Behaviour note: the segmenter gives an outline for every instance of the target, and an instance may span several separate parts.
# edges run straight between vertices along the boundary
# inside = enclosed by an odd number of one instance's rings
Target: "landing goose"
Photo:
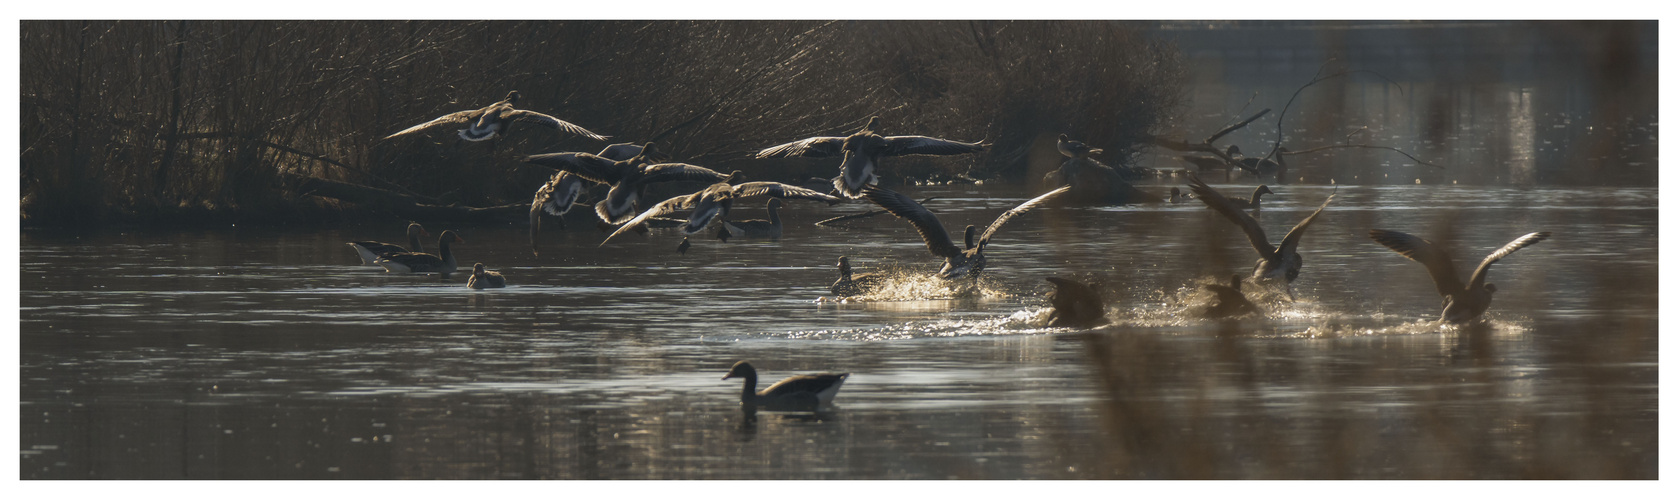
[[[407,249],[397,245],[372,241],[356,241],[347,243],[357,252],[363,264],[372,265],[382,254],[407,252]],[[412,252],[423,252],[420,236],[431,236],[421,225],[411,221],[406,230]]]
[[[1063,327],[1086,328],[1103,323],[1105,318],[1105,307],[1096,285],[1087,285],[1067,278],[1050,277],[1045,279],[1055,286],[1055,291],[1049,293],[1047,297],[1052,307],[1048,320],[1048,327]]]
[[[1335,195],[1328,196],[1319,208],[1288,232],[1278,247],[1271,245],[1262,227],[1255,219],[1238,208],[1224,196],[1194,176],[1190,176],[1189,186],[1198,199],[1242,229],[1246,234],[1259,257],[1252,278],[1262,280],[1282,280],[1287,286],[1299,276],[1302,260],[1296,249],[1306,229],[1331,202]]]
[[[713,221],[720,220],[725,221],[735,199],[757,196],[770,196],[775,198],[817,200],[835,204],[844,200],[812,190],[775,182],[747,182],[735,185],[729,183],[743,178],[742,173],[734,170],[733,174],[701,191],[687,195],[674,197],[659,203],[625,223],[603,241],[602,246],[616,236],[652,218],[680,210],[692,210],[681,230],[684,234],[691,235],[701,231]]]
[[[864,193],[867,198],[897,217],[905,219],[915,227],[933,255],[945,258],[945,263],[937,274],[945,279],[956,279],[970,274],[974,277],[984,269],[986,261],[983,251],[992,237],[1007,221],[1068,191],[1070,186],[1061,187],[1030,200],[1002,214],[987,227],[980,238],[975,238],[976,226],[968,225],[965,231],[965,243],[966,249],[962,250],[956,245],[934,213],[909,197],[890,190],[869,185],[864,188]]]
[[[445,115],[387,136],[383,139],[388,139],[416,132],[437,126],[463,123],[468,124],[467,128],[459,129],[458,134],[463,139],[474,142],[487,140],[505,132],[507,126],[514,121],[531,122],[559,130],[599,140],[605,140],[609,138],[592,132],[581,127],[545,114],[532,111],[514,109],[513,105],[520,97],[518,91],[514,90],[508,93],[505,99],[480,109],[461,111]]]
[[[414,273],[437,273],[444,279],[457,270],[457,264],[450,248],[450,243],[465,243],[452,229],[442,232],[438,242],[440,256],[427,253],[420,253],[412,252],[387,254],[382,256],[376,263],[385,268],[387,272]]]
[[[568,172],[590,181],[612,185],[605,199],[594,206],[602,222],[609,224],[621,224],[634,216],[638,201],[647,185],[660,182],[687,181],[720,182],[728,176],[703,167],[681,163],[651,163],[655,144],[647,143],[637,155],[621,160],[585,153],[555,153],[526,156],[522,161]]]
[[[846,137],[813,137],[764,149],[755,154],[757,158],[783,157],[816,157],[843,156],[839,175],[831,180],[837,192],[849,198],[861,198],[863,186],[878,183],[877,164],[880,157],[914,155],[957,155],[983,151],[986,146],[981,143],[967,143],[923,136],[880,136],[872,130],[879,124],[879,117],[873,116],[861,130]]]
[[[594,182],[564,170],[561,170],[553,174],[549,181],[538,190],[533,198],[529,214],[530,228],[530,246],[535,255],[539,255],[537,240],[540,227],[540,216],[543,212],[559,218],[560,229],[564,227],[562,216],[575,206],[578,199]],[[645,147],[628,143],[608,145],[596,156],[615,161],[626,161],[642,154]]]
[[[1205,316],[1212,319],[1218,319],[1259,313],[1259,309],[1244,295],[1241,289],[1242,277],[1237,274],[1232,274],[1230,285],[1208,284],[1203,287],[1217,295],[1217,303],[1204,312]]]
[[[475,263],[472,273],[466,285],[473,289],[496,288],[505,288],[505,279],[499,272],[487,271],[484,263]]]
[[[730,237],[749,238],[760,238],[779,239],[783,232],[783,225],[779,216],[778,210],[784,203],[778,198],[771,198],[767,203],[768,220],[756,219],[731,221],[727,220],[722,220],[722,227],[730,233]]]
[[[1373,229],[1368,232],[1372,239],[1409,259],[1424,265],[1444,300],[1441,321],[1449,323],[1465,323],[1479,318],[1489,306],[1496,288],[1494,284],[1486,283],[1487,273],[1492,264],[1520,249],[1532,245],[1549,237],[1551,232],[1532,232],[1519,237],[1488,255],[1479,265],[1466,283],[1460,282],[1450,256],[1430,241],[1396,231]]]
[[[865,294],[876,288],[884,282],[885,276],[881,273],[872,273],[854,274],[851,267],[847,256],[840,256],[838,263],[840,278],[830,286],[830,290],[833,295],[840,296],[852,296]]]
[[[828,373],[797,375],[783,379],[758,392],[755,388],[758,382],[758,373],[748,361],[738,361],[721,380],[727,380],[734,377],[744,377],[741,403],[751,405],[811,408],[830,404],[849,374],[845,373],[838,374]]]

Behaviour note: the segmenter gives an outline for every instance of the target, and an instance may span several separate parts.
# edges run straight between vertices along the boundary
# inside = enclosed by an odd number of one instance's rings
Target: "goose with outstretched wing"
[[[861,198],[862,186],[878,184],[877,163],[881,157],[915,155],[957,155],[983,151],[987,145],[980,143],[967,143],[923,136],[881,136],[873,131],[880,119],[874,115],[860,131],[846,137],[812,137],[764,149],[757,153],[756,158],[789,157],[816,157],[843,156],[839,175],[831,180],[837,192],[848,198]]]
[[[595,205],[595,211],[602,221],[609,224],[620,224],[633,217],[638,207],[637,203],[648,185],[661,182],[686,181],[718,182],[726,179],[727,175],[699,166],[681,163],[653,163],[654,143],[647,143],[632,157],[620,160],[594,154],[573,152],[532,155],[524,157],[522,161],[568,172],[587,180],[612,186],[604,199]]]
[[[742,172],[734,171],[732,175],[698,192],[683,196],[674,197],[657,204],[626,222],[602,242],[602,246],[616,236],[642,223],[651,218],[682,210],[692,210],[686,223],[680,226],[683,233],[689,235],[700,232],[712,222],[718,220],[724,221],[735,200],[757,196],[768,196],[781,199],[800,199],[822,201],[832,204],[841,203],[843,199],[812,190],[776,182],[747,182],[735,185],[729,183],[743,178]]]
[[[458,133],[461,138],[473,142],[487,140],[505,132],[511,122],[528,122],[570,133],[584,136],[597,140],[605,140],[609,137],[597,134],[579,126],[542,113],[526,110],[515,109],[513,105],[521,97],[517,90],[508,93],[505,99],[480,109],[466,110],[447,114],[421,124],[413,126],[385,137],[387,139],[422,131],[434,127],[451,124],[467,124],[467,128],[459,129]]]
[[[1374,229],[1369,231],[1369,235],[1373,240],[1407,258],[1424,265],[1444,300],[1442,321],[1450,323],[1462,323],[1471,321],[1481,316],[1489,306],[1496,288],[1494,284],[1486,283],[1487,273],[1492,264],[1525,247],[1532,245],[1549,237],[1551,232],[1532,232],[1519,237],[1486,256],[1466,283],[1459,281],[1451,256],[1430,241],[1408,234],[1394,231]]]
[[[564,227],[563,216],[574,207],[582,194],[596,182],[587,179],[564,170],[558,170],[534,195],[529,213],[530,231],[529,237],[532,251],[539,256],[537,241],[540,225],[540,214],[545,213],[559,218],[560,229]],[[615,161],[625,161],[640,155],[644,150],[643,146],[627,143],[609,145],[596,156]]]
[[[869,185],[864,187],[864,196],[899,218],[905,219],[915,227],[933,255],[945,258],[945,263],[937,274],[945,279],[954,279],[969,275],[974,277],[984,269],[986,261],[983,251],[992,237],[1007,221],[1068,191],[1070,186],[1061,187],[1030,200],[1002,214],[978,237],[974,225],[967,225],[964,240],[966,249],[961,250],[954,242],[935,214],[908,196],[886,189]]]
[[[1228,199],[1193,175],[1189,175],[1189,187],[1198,199],[1242,229],[1246,234],[1259,257],[1252,278],[1259,280],[1274,280],[1287,284],[1289,294],[1289,285],[1300,273],[1302,260],[1296,250],[1305,231],[1332,201],[1335,195],[1328,196],[1319,208],[1292,228],[1277,247],[1271,244],[1260,224],[1252,217],[1244,212]]]

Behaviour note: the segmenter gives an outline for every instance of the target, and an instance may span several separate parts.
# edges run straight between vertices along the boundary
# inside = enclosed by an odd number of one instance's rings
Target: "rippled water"
[[[21,476],[27,478],[1011,478],[1203,477],[1373,478],[1657,477],[1657,196],[1655,188],[1344,187],[1301,244],[1305,264],[1293,303],[1268,293],[1263,317],[1228,324],[1192,318],[1197,284],[1248,271],[1254,256],[1242,234],[1199,204],[1039,209],[1006,225],[989,248],[989,269],[976,289],[949,291],[924,276],[938,267],[909,225],[887,215],[828,229],[811,222],[872,207],[790,203],[785,237],[777,242],[699,238],[684,257],[673,252],[681,238],[664,230],[596,247],[605,236],[583,222],[543,233],[543,256],[531,256],[522,224],[459,229],[467,243],[455,246],[463,266],[479,261],[507,275],[508,289],[471,291],[464,280],[389,274],[360,262],[344,241],[400,238],[401,223],[332,230],[65,233],[25,230],[21,250]],[[1526,231],[1551,230],[1555,236],[1499,262],[1489,278],[1500,286],[1485,328],[1436,328],[1440,302],[1423,269],[1367,239],[1367,228],[1394,229],[1436,239],[1447,220],[1461,268]],[[832,408],[818,413],[742,412],[736,380],[719,380],[734,361],[751,359],[767,379],[822,370],[852,373]],[[1092,330],[1046,328],[1041,313],[1049,275],[1103,283],[1112,326]],[[987,223],[1029,194],[1001,186],[911,187],[950,226]],[[861,272],[892,268],[906,274],[901,287],[854,302],[825,299],[842,254]],[[1276,240],[1335,188],[1283,185],[1265,202],[1261,220]],[[743,207],[736,218],[761,217],[761,207]]]

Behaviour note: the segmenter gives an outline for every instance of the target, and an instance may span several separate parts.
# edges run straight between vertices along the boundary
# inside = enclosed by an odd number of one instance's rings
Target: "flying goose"
[[[468,124],[467,128],[459,129],[458,133],[461,138],[472,142],[488,140],[505,131],[507,126],[514,121],[530,122],[598,140],[605,140],[609,138],[592,132],[581,127],[545,114],[532,111],[514,109],[513,105],[520,97],[518,91],[514,90],[508,93],[505,99],[480,109],[455,112],[386,136],[385,140],[442,125],[462,123]]]
[[[764,149],[756,154],[757,158],[802,156],[813,157],[843,156],[839,175],[831,180],[837,192],[849,198],[860,198],[863,185],[878,183],[877,161],[884,156],[927,155],[954,155],[979,152],[986,148],[983,143],[967,143],[923,136],[880,136],[872,130],[879,124],[879,117],[873,116],[861,130],[846,137],[813,137]]]
[[[833,295],[840,296],[851,296],[865,294],[883,283],[885,276],[881,273],[866,273],[854,275],[847,256],[840,256],[838,263],[840,278],[830,286],[830,290]]]
[[[449,243],[465,243],[453,230],[446,230],[440,235],[438,243],[440,256],[427,253],[410,252],[386,254],[374,262],[385,268],[387,272],[416,273],[439,273],[440,277],[445,279],[457,269],[457,263],[450,249]]]
[[[475,263],[472,273],[466,285],[473,289],[496,288],[505,288],[505,279],[499,272],[487,271],[483,263]]]
[[[735,199],[764,195],[779,198],[816,200],[836,204],[844,199],[807,189],[776,182],[746,182],[734,186],[730,182],[743,179],[743,174],[737,170],[719,182],[691,195],[674,197],[659,203],[625,223],[603,241],[602,246],[616,236],[652,218],[680,210],[692,210],[686,223],[680,227],[684,234],[691,235],[701,231],[715,220],[725,221]]]
[[[1306,229],[1331,202],[1335,195],[1328,196],[1319,208],[1289,231],[1277,248],[1270,243],[1260,224],[1248,214],[1239,209],[1225,197],[1192,174],[1189,179],[1190,190],[1209,207],[1243,229],[1259,257],[1252,278],[1262,280],[1282,280],[1287,286],[1299,276],[1302,260],[1296,249]]]
[[[590,181],[612,185],[605,199],[595,205],[596,213],[606,224],[620,224],[633,217],[638,201],[647,185],[660,182],[689,181],[720,182],[728,176],[703,167],[681,163],[652,163],[654,143],[646,143],[638,154],[622,160],[585,153],[554,153],[525,156],[522,161],[568,172]]]
[[[986,261],[983,251],[991,238],[1006,221],[1070,190],[1070,186],[1064,186],[1030,200],[1002,214],[989,225],[980,238],[975,237],[976,226],[968,225],[965,231],[965,251],[957,247],[935,214],[909,197],[890,190],[869,185],[864,188],[864,193],[867,198],[899,218],[905,219],[915,227],[933,255],[945,258],[945,263],[937,274],[945,279],[955,279],[969,274],[974,277],[984,269]]]
[[[751,238],[763,238],[778,239],[782,236],[783,226],[777,210],[784,204],[779,198],[771,198],[767,203],[768,220],[755,219],[730,221],[722,220],[722,227],[730,233],[730,237]]]
[[[1259,313],[1259,309],[1244,295],[1241,289],[1242,277],[1237,274],[1232,274],[1230,285],[1210,284],[1203,286],[1217,296],[1217,303],[1204,312],[1205,316],[1212,319],[1218,319]]]
[[[1549,237],[1551,232],[1532,232],[1519,237],[1486,256],[1465,284],[1460,282],[1451,258],[1446,252],[1429,241],[1402,232],[1374,229],[1368,232],[1372,239],[1407,258],[1424,265],[1444,300],[1442,321],[1450,323],[1462,323],[1471,321],[1481,316],[1489,306],[1496,288],[1494,284],[1486,283],[1487,273],[1492,264],[1520,249],[1532,245]]]
[[[564,227],[562,216],[577,204],[576,202],[593,182],[564,170],[559,170],[535,193],[529,213],[530,229],[530,245],[535,255],[539,255],[537,240],[540,227],[540,214],[544,212],[559,218],[560,229]],[[640,155],[645,147],[628,143],[608,145],[596,156],[615,161],[625,161]]]
[[[721,380],[727,380],[734,377],[744,378],[741,402],[748,405],[795,407],[811,408],[831,404],[849,373],[836,374],[828,373],[797,375],[786,378],[759,392],[755,390],[758,380],[758,373],[748,361],[738,361]]]
[[[1098,292],[1098,285],[1087,285],[1067,278],[1050,277],[1045,279],[1055,286],[1055,290],[1046,295],[1053,308],[1048,317],[1048,327],[1066,327],[1085,328],[1094,326],[1104,322],[1105,310],[1104,303]]]
[[[384,254],[405,252],[409,250],[398,245],[384,243],[373,241],[357,241],[347,243],[357,252],[363,264],[372,265]],[[411,222],[406,230],[409,241],[409,246],[413,248],[413,252],[423,252],[420,236],[431,236],[418,222]]]

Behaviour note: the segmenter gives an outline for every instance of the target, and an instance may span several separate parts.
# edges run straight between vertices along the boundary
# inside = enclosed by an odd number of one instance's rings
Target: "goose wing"
[[[521,160],[526,163],[534,164],[568,172],[590,181],[607,184],[615,184],[624,178],[623,172],[618,168],[618,162],[588,153],[568,152],[566,153],[551,153],[525,156]]]
[[[620,143],[608,146],[602,150],[597,156],[617,161],[625,161],[641,154],[644,149],[643,146],[630,143]]]
[[[1420,263],[1426,267],[1440,294],[1446,297],[1451,296],[1463,291],[1462,285],[1458,278],[1451,259],[1448,254],[1427,240],[1408,234],[1389,230],[1371,229],[1368,234],[1373,240],[1409,259]],[[1487,264],[1503,256],[1502,251],[1490,255],[1491,259],[1485,261],[1481,271],[1487,271]],[[1520,247],[1512,246],[1525,238],[1520,238],[1502,249],[1506,254]]]
[[[440,125],[459,123],[466,123],[474,121],[481,115],[483,110],[465,110],[441,116],[430,121],[422,123],[384,137],[385,140],[399,136],[416,132]]]
[[[657,204],[623,224],[600,244],[601,247],[613,238],[653,217],[664,215],[676,211],[692,208],[706,191],[671,198]]]
[[[845,137],[811,137],[809,138],[764,149],[755,154],[757,158],[805,156],[806,157],[826,157],[841,154]]]
[[[934,214],[917,202],[906,196],[896,192],[868,184],[863,189],[863,195],[893,215],[905,219],[915,227],[925,242],[930,252],[934,255],[949,258],[963,254],[961,250],[953,241],[943,226]]]
[[[988,226],[976,243],[976,248],[983,248],[1000,227],[1012,218],[1028,211],[1070,190],[1071,186],[1063,186],[1043,194],[1001,214],[997,219]]]
[[[985,145],[981,143],[968,143],[924,136],[891,136],[885,138],[886,144],[882,154],[895,156],[910,155],[953,155],[979,152],[985,150]]]
[[[797,375],[779,381],[758,393],[763,396],[777,396],[800,393],[817,394],[825,391],[842,382],[849,374],[819,374]]]
[[[1549,237],[1551,232],[1533,232],[1515,239],[1489,255],[1482,261],[1473,274],[1468,285],[1468,289],[1479,289],[1483,287],[1486,280],[1487,272],[1492,264],[1520,249],[1532,245]]]
[[[1281,255],[1285,255],[1289,253],[1293,253],[1300,242],[1304,232],[1307,228],[1322,212],[1332,201],[1336,195],[1330,195],[1315,212],[1300,222],[1286,234],[1277,251]]]
[[[566,132],[591,138],[597,140],[607,140],[609,136],[603,136],[576,125],[539,112],[517,109],[502,114],[502,118],[507,119],[540,124]]]
[[[819,201],[835,204],[843,201],[843,199],[812,190],[776,182],[748,182],[740,184],[734,187],[735,197],[745,197],[763,195],[785,199],[801,199]]]
[[[1264,258],[1275,255],[1276,249],[1268,241],[1264,232],[1259,223],[1250,216],[1239,209],[1228,199],[1193,175],[1189,175],[1189,183],[1191,191],[1195,194],[1199,200],[1243,229],[1255,250]]]
[[[649,183],[677,181],[701,181],[713,184],[727,179],[729,176],[704,167],[681,163],[664,163],[643,167],[643,175],[638,182],[642,184]]]

